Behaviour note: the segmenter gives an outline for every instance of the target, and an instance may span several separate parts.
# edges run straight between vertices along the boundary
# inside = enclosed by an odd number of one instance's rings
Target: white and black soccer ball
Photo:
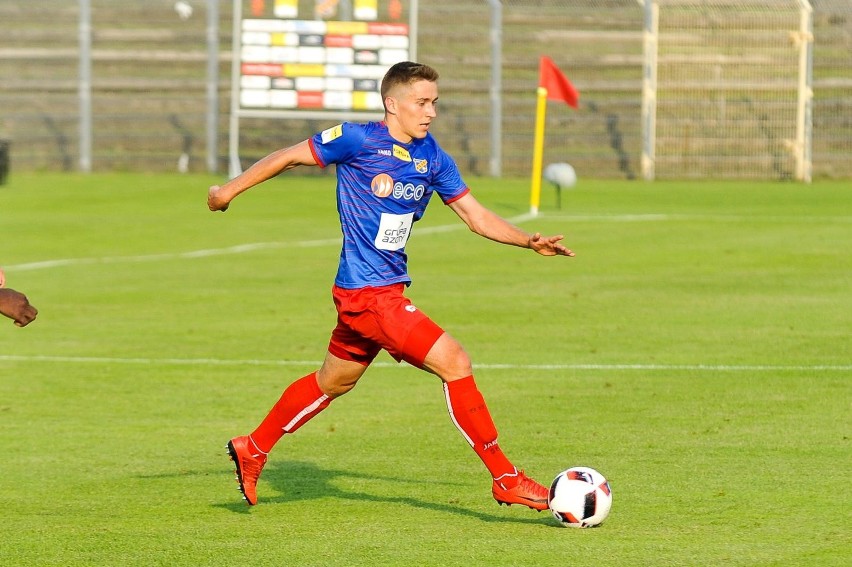
[[[548,499],[548,506],[556,519],[564,526],[582,528],[598,526],[608,517],[612,502],[612,494],[609,483],[605,477],[595,469],[587,467],[573,467],[559,473],[551,483]]]

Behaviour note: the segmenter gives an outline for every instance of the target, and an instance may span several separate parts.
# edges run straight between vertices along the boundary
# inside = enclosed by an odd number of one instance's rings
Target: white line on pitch
[[[60,259],[5,266],[8,271],[23,271],[43,269],[56,267],[98,264],[137,263],[181,259],[201,258],[215,256],[246,253],[259,250],[336,245],[340,245],[340,238],[335,239],[315,240],[292,242],[267,242],[246,244],[214,249],[206,249],[176,253],[167,253],[131,256],[116,256],[108,257]]]
[[[705,371],[852,371],[852,365],[757,365],[739,364],[733,365],[715,364],[494,364],[483,363],[474,364],[474,368],[482,369],[507,370],[600,370],[604,371],[619,370],[654,370],[669,371],[676,370]],[[295,366],[318,367],[322,361],[302,360],[281,360],[190,358],[102,357],[31,355],[0,355],[0,362],[24,362],[119,364],[161,365],[232,366]],[[397,363],[379,361],[372,365],[381,367],[397,367]]]
[[[152,254],[128,256],[112,256],[88,258],[74,258],[50,260],[3,266],[6,270],[12,272],[37,270],[65,266],[126,263],[138,263],[184,259],[202,258],[225,255],[249,253],[254,251],[287,248],[320,247],[325,246],[339,246],[341,242],[341,237],[325,239],[297,241],[291,242],[265,242],[236,245],[222,248],[206,249],[185,252]],[[459,230],[467,227],[460,222],[450,225],[443,225],[418,228],[417,234],[433,234]],[[512,223],[521,223],[534,217],[529,213],[508,219]]]
[[[184,252],[121,256],[58,259],[10,265],[4,267],[8,272],[37,270],[57,267],[102,264],[135,263],[201,258],[217,256],[248,253],[261,250],[310,247],[339,246],[341,241],[339,237],[335,238],[287,242],[265,242],[241,244],[222,248],[204,249]],[[580,222],[654,222],[674,220],[697,220],[736,221],[749,220],[753,221],[766,220],[800,222],[804,221],[821,222],[852,222],[852,217],[770,217],[727,215],[677,214],[624,214],[578,215],[554,213],[536,215],[530,214],[519,215],[508,219],[512,223],[521,223],[535,219],[551,221]],[[467,228],[460,222],[452,224],[418,228],[416,234],[436,234]]]
[[[696,220],[718,222],[740,222],[744,221],[755,222],[808,222],[819,223],[834,222],[847,223],[852,222],[852,217],[848,216],[774,216],[719,214],[658,214],[654,213],[644,214],[602,214],[598,215],[590,214],[549,213],[539,217],[551,221],[588,222],[646,222],[669,221],[689,221]]]

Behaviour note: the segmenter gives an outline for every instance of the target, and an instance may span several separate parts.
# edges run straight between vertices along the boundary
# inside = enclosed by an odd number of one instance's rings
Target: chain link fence
[[[581,177],[639,178],[642,147],[641,107],[643,48],[643,6],[636,0],[507,0],[501,3],[501,125],[500,162],[503,176],[528,176],[531,170],[538,63],[539,55],[549,55],[582,93],[578,111],[556,102],[549,102],[544,162],[569,161]],[[126,2],[115,0],[91,0],[92,170],[207,171],[207,55],[206,0]],[[8,144],[11,170],[77,170],[80,162],[79,5],[74,0],[34,0],[0,3],[4,32],[0,37],[0,139]],[[493,152],[489,136],[492,125],[492,1],[419,0],[418,60],[435,66],[441,73],[441,113],[433,132],[466,174],[489,175]],[[847,0],[814,0],[813,177],[852,178],[852,45],[852,4]],[[241,127],[241,158],[246,165],[277,148],[294,143],[331,124],[317,120],[246,119]],[[232,34],[232,1],[222,0],[219,5],[218,114],[220,118],[216,152],[218,170],[226,173]]]

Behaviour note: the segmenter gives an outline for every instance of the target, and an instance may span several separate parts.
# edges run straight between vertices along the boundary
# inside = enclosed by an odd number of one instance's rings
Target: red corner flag
[[[564,74],[560,70],[550,58],[546,56],[540,56],[540,71],[539,86],[547,89],[547,99],[552,100],[563,101],[573,108],[577,110],[579,101],[579,93]]]

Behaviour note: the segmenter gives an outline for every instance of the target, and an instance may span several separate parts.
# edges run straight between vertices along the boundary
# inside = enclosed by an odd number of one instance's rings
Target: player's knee
[[[317,379],[321,392],[330,398],[338,398],[353,389],[358,382],[344,383],[318,380]]]
[[[472,362],[470,358],[464,350],[460,349],[455,361],[452,374],[453,378],[463,378],[473,374],[472,366]]]
[[[357,362],[341,359],[333,355],[329,352],[323,364],[317,372],[317,383],[320,389],[323,393],[331,398],[335,398],[345,394],[354,388],[360,378],[366,370],[366,366]]]
[[[347,393],[353,389],[357,383],[359,377],[344,376],[326,373],[318,373],[317,378],[317,382],[320,389],[323,393],[331,398],[339,397]]]
[[[449,350],[450,355],[447,357],[448,369],[448,374],[451,379],[460,379],[472,375],[472,362],[469,356],[460,343],[453,340]]]
[[[434,346],[424,363],[424,367],[442,378],[444,382],[454,381],[472,375],[472,361],[460,343],[445,333]]]

